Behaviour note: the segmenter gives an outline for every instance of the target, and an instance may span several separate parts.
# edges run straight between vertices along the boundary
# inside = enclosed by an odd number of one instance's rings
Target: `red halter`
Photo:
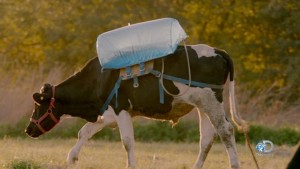
[[[52,109],[56,107],[54,106],[55,102],[55,86],[52,86],[52,97],[48,108],[46,113],[37,120],[32,118],[31,117],[30,122],[34,123],[39,129],[43,134],[47,132],[41,125],[42,121],[48,117],[49,115],[51,119],[52,119],[55,124],[53,127],[59,122],[59,118],[58,120],[54,115],[53,116]]]

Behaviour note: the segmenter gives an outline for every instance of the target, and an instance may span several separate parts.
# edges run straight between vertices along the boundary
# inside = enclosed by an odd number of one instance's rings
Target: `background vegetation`
[[[134,130],[135,140],[141,142],[165,142],[188,143],[195,143],[199,142],[199,126],[197,121],[184,120],[179,123],[173,127],[169,122],[163,122],[157,121],[150,123],[134,123]],[[285,144],[290,145],[295,145],[299,142],[300,138],[300,133],[293,129],[287,127],[275,128],[266,127],[261,125],[251,125],[250,127],[249,138],[251,143],[256,144],[262,140],[271,140],[277,146]],[[67,121],[66,122],[64,118],[64,122],[55,127],[52,131],[48,133],[41,136],[40,139],[72,139],[77,138],[77,134],[81,127],[85,124],[85,120],[77,120]],[[27,138],[28,136],[24,133],[24,129],[28,123],[28,119],[26,118],[20,120],[15,126],[4,125],[0,125],[0,138]],[[118,129],[104,128],[102,131],[94,135],[92,139],[98,140],[113,141],[120,141],[120,135]],[[237,143],[244,144],[245,140],[243,133],[235,132],[235,136]],[[220,142],[220,138],[216,138],[216,142]]]
[[[264,0],[260,1],[252,0],[239,1],[233,0],[211,0],[207,1],[201,0],[147,0],[143,1],[135,0],[67,0],[63,1],[57,0],[45,1],[25,0],[0,0],[0,110],[0,124],[17,124],[22,117],[29,116],[33,107],[31,96],[33,92],[37,91],[46,82],[56,84],[81,68],[88,59],[96,56],[95,42],[98,35],[102,33],[131,23],[135,23],[165,17],[173,17],[179,20],[189,36],[187,41],[189,44],[204,43],[224,49],[233,57],[236,68],[237,100],[239,104],[239,109],[242,116],[253,123],[258,123],[271,126],[291,126],[299,131],[300,71],[300,0]],[[260,130],[259,127],[253,130]]]

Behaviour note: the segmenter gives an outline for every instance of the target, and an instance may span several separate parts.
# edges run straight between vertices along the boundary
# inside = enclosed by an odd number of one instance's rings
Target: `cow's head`
[[[50,85],[51,84],[46,84],[41,88],[40,93],[35,93],[33,94],[33,98],[35,102],[35,107],[33,111],[32,117],[30,118],[30,122],[25,131],[28,135],[34,138],[36,138],[45,133],[51,130],[59,121],[61,115],[57,112],[57,105],[55,102],[55,87]]]

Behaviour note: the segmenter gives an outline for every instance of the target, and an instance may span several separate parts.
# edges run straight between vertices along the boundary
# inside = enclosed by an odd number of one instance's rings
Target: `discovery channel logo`
[[[261,155],[268,154],[272,152],[274,148],[274,145],[271,141],[267,140],[261,140],[261,142],[260,140],[256,146],[256,149],[259,155]]]

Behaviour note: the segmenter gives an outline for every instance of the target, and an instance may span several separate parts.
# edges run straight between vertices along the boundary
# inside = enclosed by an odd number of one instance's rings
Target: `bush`
[[[285,144],[292,145],[296,145],[300,140],[300,133],[290,128],[285,128],[273,129],[266,127],[258,125],[251,125],[250,127],[249,138],[251,142],[255,144],[262,140],[269,140],[273,142],[274,144],[279,145]],[[244,138],[243,133],[237,133],[236,131],[236,138],[237,142],[241,143],[244,142],[245,139]]]
[[[11,169],[40,169],[41,167],[37,165],[30,161],[13,161],[13,162],[9,164],[8,168]]]

